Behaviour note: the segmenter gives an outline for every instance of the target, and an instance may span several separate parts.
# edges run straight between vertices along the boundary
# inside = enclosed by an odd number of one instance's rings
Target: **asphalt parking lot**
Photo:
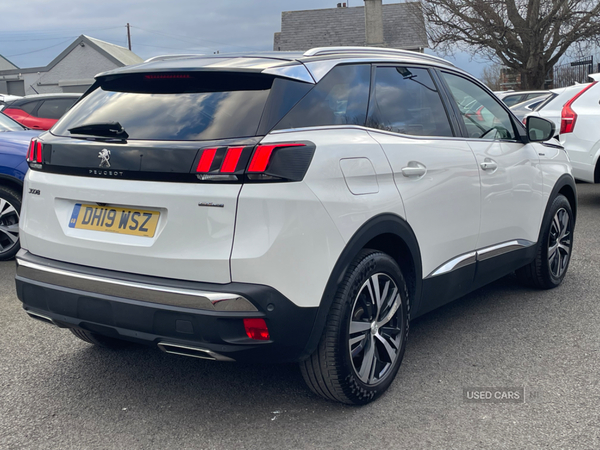
[[[404,362],[392,387],[378,402],[362,407],[351,407],[324,401],[308,391],[296,366],[260,366],[211,362],[169,355],[147,347],[133,347],[117,352],[91,347],[67,332],[33,320],[23,312],[14,291],[14,261],[0,263],[0,449],[10,449],[160,449],[301,449],[349,448],[372,449],[392,448],[429,449],[591,449],[600,448],[600,229],[600,185],[578,184],[579,206],[574,255],[564,285],[552,291],[538,291],[520,286],[511,275],[413,322]],[[524,392],[524,399],[515,403],[467,402],[463,392],[493,387]]]

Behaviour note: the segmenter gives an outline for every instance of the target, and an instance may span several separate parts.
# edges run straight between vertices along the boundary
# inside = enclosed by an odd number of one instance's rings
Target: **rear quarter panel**
[[[359,228],[369,219],[379,214],[392,212],[404,218],[404,210],[400,196],[395,185],[389,164],[379,144],[371,138],[364,129],[350,128],[323,128],[273,133],[265,138],[262,143],[310,141],[316,145],[316,151],[309,169],[303,181],[294,183],[245,184],[240,194],[235,236],[231,262],[232,281],[266,284],[275,288],[296,304],[303,307],[318,306],[332,271],[345,246]],[[341,166],[353,166],[357,169],[351,174],[352,180],[346,180]],[[365,168],[370,164],[361,165],[364,160],[370,161],[373,172],[370,176]],[[361,194],[352,193],[351,188],[356,192],[370,192]]]

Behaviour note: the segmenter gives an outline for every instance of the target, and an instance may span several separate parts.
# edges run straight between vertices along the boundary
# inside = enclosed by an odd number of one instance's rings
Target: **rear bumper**
[[[30,316],[67,328],[80,328],[103,335],[150,345],[156,345],[163,350],[189,347],[195,350],[180,353],[212,359],[271,362],[297,361],[302,358],[314,324],[317,308],[300,308],[276,290],[267,286],[243,283],[211,284],[151,277],[93,268],[60,262],[36,256],[22,249],[17,256],[16,288],[18,297]],[[264,318],[269,329],[270,341],[251,340],[245,333],[243,318]]]

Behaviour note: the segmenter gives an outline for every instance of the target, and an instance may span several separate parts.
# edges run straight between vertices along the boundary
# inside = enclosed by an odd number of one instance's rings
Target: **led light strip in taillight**
[[[27,162],[41,164],[42,162],[42,143],[35,138],[31,140],[28,150],[26,158]]]
[[[203,181],[240,181],[244,178],[248,181],[300,181],[307,169],[315,149],[314,145],[310,143],[300,143],[295,142],[252,146],[211,147],[200,150],[199,158],[195,168],[198,178]],[[293,147],[304,147],[298,153]]]
[[[252,152],[253,147],[236,146],[230,147],[207,148],[203,149],[200,158],[196,167],[196,173],[201,174],[209,174],[213,175],[224,174],[239,175],[243,174]]]

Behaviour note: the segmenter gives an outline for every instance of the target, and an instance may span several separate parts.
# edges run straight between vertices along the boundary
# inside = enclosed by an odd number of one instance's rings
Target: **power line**
[[[0,31],[0,36],[5,35],[22,37],[18,35],[27,35],[38,36],[48,34],[59,33],[63,33],[71,31],[81,32],[81,27],[73,28],[61,28],[59,29],[50,29],[34,31],[4,30]],[[120,25],[115,27],[109,27],[101,28],[87,29],[86,32],[91,32],[118,29],[122,28]],[[32,40],[36,40],[36,38],[31,38]]]
[[[136,28],[142,31],[146,32],[160,35],[185,42],[190,43],[207,42],[221,46],[230,46],[244,48],[250,50],[258,50],[258,47],[253,47],[243,46],[235,44],[229,44],[221,42],[214,41],[207,39],[200,39],[188,36],[176,35],[167,34],[160,31],[155,30],[151,30],[132,26],[132,28]]]
[[[65,36],[62,36],[58,37],[54,37],[56,38],[48,37],[43,38],[25,39],[4,39],[0,38],[0,42],[23,42],[36,41],[45,40],[43,41],[52,40],[62,39],[71,38],[66,36]]]
[[[165,49],[174,50],[195,50],[195,48],[177,48],[171,47],[157,46],[144,44],[136,43],[136,46],[150,47],[155,48]],[[199,47],[202,48],[206,48],[210,50],[209,48],[205,47]]]
[[[6,55],[6,57],[11,57],[24,55],[38,52],[52,48],[63,44],[72,40],[76,38],[78,36],[75,36],[61,42],[57,44],[47,47],[40,49],[22,53],[9,55]]]

